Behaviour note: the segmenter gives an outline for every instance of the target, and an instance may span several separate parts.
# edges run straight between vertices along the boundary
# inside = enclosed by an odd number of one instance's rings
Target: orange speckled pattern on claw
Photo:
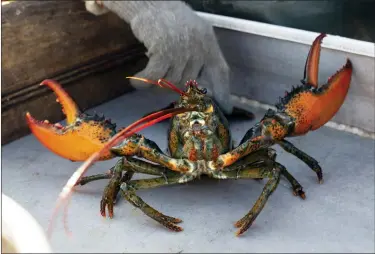
[[[107,140],[111,137],[112,131],[93,121],[83,122],[78,126],[71,127],[60,133],[56,131],[46,124],[42,124],[27,114],[26,118],[29,126],[32,132],[42,144],[55,153],[60,156],[73,161],[84,161],[90,157],[94,153],[100,150],[104,145]],[[106,152],[99,160],[105,160],[110,159],[113,157],[110,152]]]
[[[309,131],[318,129],[331,119],[338,111],[343,103],[348,91],[351,80],[352,68],[351,62],[348,59],[346,64],[343,68],[330,78],[328,83],[322,87],[316,92],[314,92],[307,90],[296,93],[285,106],[285,112],[289,115],[296,119],[294,132],[293,135],[303,135]]]

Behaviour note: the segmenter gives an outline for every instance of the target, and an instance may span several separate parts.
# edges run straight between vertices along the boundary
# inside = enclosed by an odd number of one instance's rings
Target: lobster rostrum
[[[320,45],[326,34],[320,34],[313,43],[306,61],[303,83],[284,96],[276,106],[277,110],[269,110],[259,123],[255,124],[245,135],[238,146],[233,147],[228,121],[213,99],[207,96],[205,89],[200,89],[195,81],[188,81],[184,92],[161,78],[157,82],[135,77],[129,77],[147,82],[176,91],[180,96],[173,109],[162,110],[145,117],[118,132],[115,125],[102,117],[81,113],[73,101],[58,84],[50,80],[41,83],[49,86],[56,94],[67,117],[67,126],[37,121],[27,112],[27,121],[34,135],[50,150],[60,156],[75,161],[85,161],[71,178],[60,195],[57,208],[68,199],[75,185],[83,185],[95,180],[109,179],[100,203],[101,216],[106,216],[106,209],[112,219],[114,203],[119,192],[130,203],[141,210],[147,215],[173,231],[179,231],[183,229],[177,225],[182,220],[162,214],[149,205],[136,194],[136,190],[189,182],[203,175],[218,179],[268,179],[260,196],[250,211],[234,225],[239,228],[237,235],[243,234],[252,224],[277,186],[282,174],[291,184],[295,195],[305,198],[302,187],[283,165],[276,161],[276,152],[270,147],[276,144],[303,161],[317,174],[319,182],[323,181],[322,171],[317,161],[290,143],[284,138],[303,135],[322,126],[334,116],[343,103],[348,91],[351,79],[352,67],[350,60],[322,86],[317,87]],[[164,153],[155,143],[137,132],[155,123],[171,117],[168,133],[168,154]],[[121,157],[112,169],[102,174],[82,177],[91,164],[99,160],[106,160],[115,157]],[[149,179],[132,180],[134,173],[149,174],[157,177]]]

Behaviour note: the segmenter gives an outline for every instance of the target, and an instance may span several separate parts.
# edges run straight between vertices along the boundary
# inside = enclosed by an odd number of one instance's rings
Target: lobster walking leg
[[[273,167],[277,155],[273,149],[267,148],[269,149],[262,149],[255,152],[249,154],[242,159],[227,167],[222,170],[225,172],[245,170],[249,170],[257,167]],[[281,174],[289,181],[292,186],[293,194],[302,198],[305,199],[305,194],[301,185],[288,171],[285,167],[281,167]],[[263,177],[259,178],[253,178],[260,181]]]
[[[122,183],[126,183],[130,181],[134,173],[141,173],[150,175],[161,176],[166,184],[168,184],[168,177],[178,176],[174,171],[167,170],[167,168],[156,165],[151,164],[147,162],[137,159],[124,157],[118,161],[114,168],[114,170],[111,179],[105,189],[100,204],[100,211],[102,216],[106,216],[106,208],[108,209],[109,217],[112,218],[113,216],[113,206]],[[124,175],[122,175],[122,171],[126,171]]]
[[[77,182],[76,186],[79,185],[83,186],[84,185],[91,182],[99,180],[108,179],[114,178],[113,177],[115,172],[114,171],[114,167],[110,169],[109,172],[83,177]],[[121,176],[116,178],[120,179],[119,183],[121,183],[126,182],[131,180],[134,174],[134,171],[126,171],[125,174]],[[116,200],[119,189],[118,187],[114,186],[116,190],[112,191],[113,198],[111,199],[113,204],[117,203],[116,202]],[[111,186],[114,184],[108,184]]]
[[[112,172],[106,173],[98,174],[85,177],[81,177],[83,178],[79,181],[78,181],[76,185],[84,185],[91,182],[98,180],[112,179],[113,172],[112,170],[108,170]],[[132,177],[134,173],[133,171],[127,171],[126,174],[123,175],[121,182],[129,181]]]
[[[261,178],[269,178],[268,182],[265,185],[261,194],[251,210],[241,219],[235,223],[236,227],[240,228],[236,234],[238,236],[244,233],[252,224],[260,213],[264,207],[267,201],[271,195],[277,187],[280,181],[282,169],[279,165],[279,163],[275,162],[275,167],[274,168],[266,166],[264,167],[257,167],[241,170],[238,172],[233,171],[229,172],[222,172],[229,179],[238,179]]]
[[[283,165],[280,164],[278,165],[282,171],[281,172],[282,175],[290,182],[292,186],[293,192],[294,195],[297,196],[302,197],[300,198],[305,199],[306,197],[305,192],[304,194],[303,188],[299,182],[293,177]]]
[[[111,169],[110,168],[109,172],[104,173],[100,174],[96,174],[94,175],[83,177],[78,181],[76,185],[82,185],[82,186],[86,184],[94,181],[101,180],[110,179],[112,176],[113,170]]]
[[[123,159],[121,159],[117,162],[117,166],[113,167],[106,172],[105,173],[97,174],[89,176],[83,177],[78,181],[76,185],[80,185],[82,186],[91,182],[99,180],[111,179],[114,175],[115,173],[115,169],[121,173],[122,171],[127,170],[127,173],[129,174],[124,174],[122,178],[121,182],[130,180],[135,172],[128,170],[127,169],[123,163]]]
[[[317,175],[319,183],[323,183],[323,175],[321,167],[320,167],[318,162],[313,158],[302,151],[296,147],[291,143],[284,139],[282,140],[277,142],[284,150],[292,154],[301,160],[313,170]]]
[[[164,176],[167,169],[163,167],[157,166],[138,159],[124,157],[118,161],[120,168],[118,169],[122,172],[123,171],[135,173],[140,173],[159,176]],[[76,185],[84,185],[88,183],[93,181],[107,179],[111,179],[114,173],[115,166],[108,171],[110,172],[83,177],[81,179]],[[128,180],[129,175],[120,182]]]
[[[178,184],[179,182],[180,176],[176,176],[174,177],[170,177],[167,183],[163,177],[158,178],[137,180],[133,180],[129,182],[121,184],[121,192],[125,199],[131,203],[134,206],[138,208],[143,211],[146,215],[158,222],[170,230],[178,232],[184,229],[174,224],[182,222],[180,219],[168,216],[161,213],[149,205],[138,196],[136,194],[136,190],[153,188],[173,184]]]

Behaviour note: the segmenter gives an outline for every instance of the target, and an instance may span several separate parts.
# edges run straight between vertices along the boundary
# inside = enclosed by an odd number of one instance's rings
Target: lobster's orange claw
[[[321,44],[321,43],[326,34],[320,34],[314,41],[312,45],[306,62],[305,71],[305,80],[302,80],[303,86],[295,88],[282,99],[278,107],[286,112],[287,114],[295,119],[294,130],[290,135],[294,136],[303,135],[312,130],[316,130],[331,120],[341,107],[347,95],[351,81],[352,71],[353,67],[351,62],[348,58],[346,63],[342,68],[329,78],[326,84],[318,88],[318,74]]]
[[[303,83],[310,85],[314,87],[318,87],[318,77],[319,65],[321,48],[321,44],[324,37],[326,37],[326,34],[322,33],[315,39],[311,47],[305,64],[304,77]]]
[[[90,116],[80,112],[78,108],[70,96],[63,90],[59,84],[51,80],[46,80],[41,83],[41,85],[46,85],[54,91],[57,96],[58,100],[62,106],[63,112],[66,116],[67,127],[60,124],[50,124],[47,120],[43,121],[39,121],[33,118],[28,111],[26,114],[26,118],[28,125],[32,132],[43,145],[56,154],[64,158],[74,161],[83,161],[90,157],[92,154],[102,149],[107,141],[116,133],[116,125],[105,119],[96,115]],[[105,160],[114,157],[110,152],[107,152],[101,156],[100,160]]]
[[[346,63],[339,71],[329,78],[328,83],[320,87],[317,93],[318,100],[316,105],[314,111],[316,111],[317,116],[312,123],[311,130],[315,130],[319,128],[331,120],[341,107],[347,95],[351,81],[352,74],[352,70],[353,70],[351,61],[348,58]]]
[[[348,59],[345,65],[329,79],[327,83],[318,88],[311,89],[305,86],[299,87],[293,90],[284,106],[286,113],[295,119],[295,125],[293,133],[294,136],[303,135],[309,131],[318,129],[325,124],[338,112],[344,101],[348,92],[351,80],[352,72],[352,62]]]

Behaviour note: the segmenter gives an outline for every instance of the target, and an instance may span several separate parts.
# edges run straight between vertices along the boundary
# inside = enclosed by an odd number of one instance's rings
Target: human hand
[[[137,39],[143,43],[147,49],[147,54],[149,61],[145,69],[136,74],[134,76],[155,80],[163,78],[173,83],[181,89],[187,80],[196,79],[201,86],[207,88],[209,94],[211,94],[225,113],[230,114],[232,111],[232,105],[228,97],[230,93],[229,80],[230,70],[218,44],[212,26],[196,14],[189,6],[182,2],[178,1],[86,1],[86,9],[95,15],[99,15],[112,11],[125,21],[129,23],[133,32]],[[132,86],[139,89],[148,87],[152,85],[136,80],[130,80]]]

